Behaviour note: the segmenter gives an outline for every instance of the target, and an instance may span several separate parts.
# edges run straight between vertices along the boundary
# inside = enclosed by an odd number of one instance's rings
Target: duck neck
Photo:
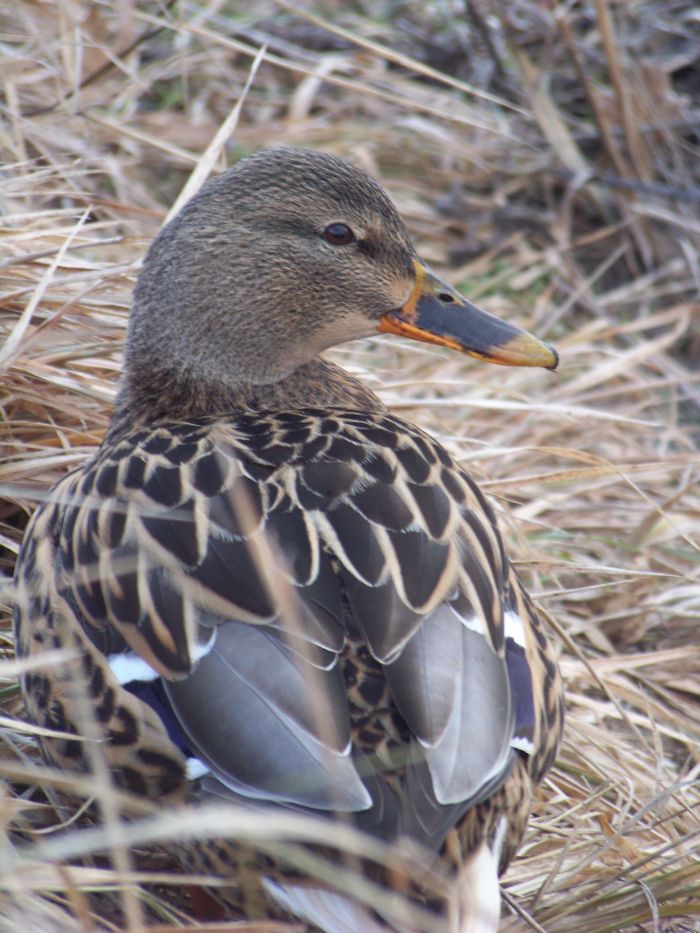
[[[170,421],[179,421],[206,416],[229,416],[242,411],[270,411],[306,408],[343,408],[378,411],[384,408],[378,397],[358,380],[339,367],[319,357],[301,366],[283,380],[269,384],[227,384],[209,381],[199,373],[155,368],[151,365],[129,367],[123,377],[106,439],[110,442],[134,428]]]

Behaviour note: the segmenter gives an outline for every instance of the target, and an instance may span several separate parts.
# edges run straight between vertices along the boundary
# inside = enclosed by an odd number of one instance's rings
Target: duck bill
[[[415,287],[404,305],[383,315],[378,328],[380,332],[391,333],[458,350],[478,359],[501,365],[541,367],[553,370],[558,366],[558,355],[554,349],[527,332],[476,307],[433,273],[419,260],[414,260],[416,279]]]

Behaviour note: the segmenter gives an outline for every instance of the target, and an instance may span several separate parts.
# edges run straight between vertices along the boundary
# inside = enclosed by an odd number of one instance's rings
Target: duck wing
[[[163,678],[165,696],[190,749],[205,765],[219,793],[318,811],[346,811],[383,836],[406,832],[437,847],[460,814],[490,793],[508,774],[516,749],[531,752],[535,715],[524,622],[517,612],[517,582],[506,561],[492,511],[476,486],[435,441],[391,415],[307,410],[164,425],[130,434],[102,452],[62,503],[57,572],[88,636],[110,659],[122,682]],[[347,690],[347,645],[360,646],[384,677],[405,738],[382,765],[357,748]],[[381,768],[399,773],[398,782],[385,782]]]

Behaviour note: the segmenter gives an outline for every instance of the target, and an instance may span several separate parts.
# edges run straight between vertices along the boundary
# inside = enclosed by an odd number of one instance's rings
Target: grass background
[[[27,515],[52,483],[95,451],[109,419],[134,278],[144,251],[170,210],[209,176],[260,147],[280,143],[328,149],[367,168],[389,189],[427,262],[482,306],[521,324],[558,346],[562,359],[559,373],[495,369],[435,348],[378,338],[334,351],[340,363],[360,373],[393,409],[440,437],[495,501],[512,556],[548,617],[566,681],[568,724],[559,759],[538,796],[526,843],[505,878],[504,931],[700,931],[700,489],[700,220],[700,16],[685,0],[585,0],[567,3],[487,0],[326,3],[102,0],[18,0],[0,10],[0,407],[0,565],[3,609],[0,673],[0,923],[5,930],[196,929],[170,857],[149,851],[146,843],[221,829],[282,845],[298,831],[279,825],[252,829],[235,814],[145,816],[125,829],[73,817],[56,795],[67,780],[41,765],[33,729],[22,722],[11,636],[12,568]],[[84,796],[110,794],[94,780],[81,788]],[[216,930],[264,928],[221,922]]]

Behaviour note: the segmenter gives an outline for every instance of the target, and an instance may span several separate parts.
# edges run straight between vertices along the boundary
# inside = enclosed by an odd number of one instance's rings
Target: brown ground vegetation
[[[432,348],[378,339],[340,349],[336,358],[365,377],[390,406],[440,437],[496,501],[513,556],[550,620],[566,682],[568,721],[559,760],[542,788],[524,848],[506,876],[504,929],[603,933],[620,930],[687,931],[700,929],[700,460],[700,157],[700,19],[691,2],[590,0],[567,4],[490,0],[327,3],[263,0],[259,3],[17,0],[1,12],[0,179],[0,575],[3,601],[0,742],[1,816],[0,925],[4,930],[195,929],[168,857],[144,852],[145,842],[188,830],[182,821],[136,822],[123,840],[80,819],[55,833],[67,816],[55,799],[60,780],[39,763],[32,728],[22,723],[10,624],[12,565],[28,514],[52,483],[95,450],[109,418],[134,277],[145,249],[173,203],[249,151],[279,142],[327,149],[369,168],[390,190],[426,259],[481,306],[515,320],[556,345],[563,359],[559,373],[494,369]]]

